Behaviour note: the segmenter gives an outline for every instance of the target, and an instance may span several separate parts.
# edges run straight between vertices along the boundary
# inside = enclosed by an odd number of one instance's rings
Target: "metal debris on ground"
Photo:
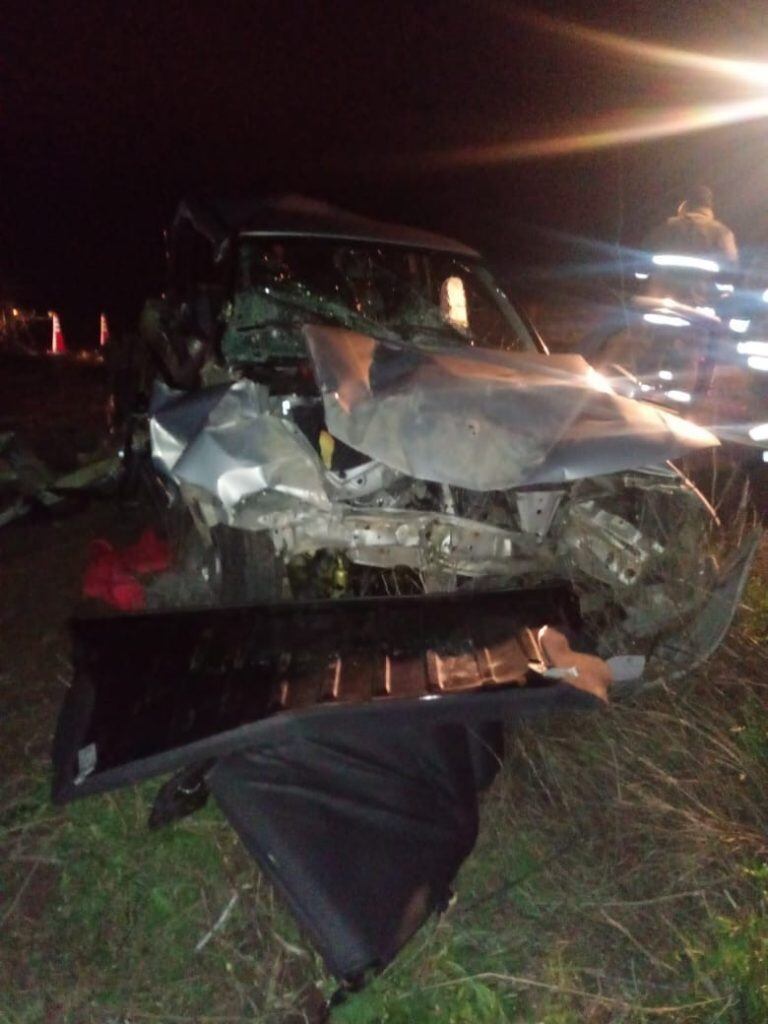
[[[71,471],[57,474],[11,431],[0,433],[0,528],[36,509],[51,510],[63,504],[66,495],[81,491],[96,490],[116,481],[120,471],[120,461],[117,453],[106,456],[101,455]]]

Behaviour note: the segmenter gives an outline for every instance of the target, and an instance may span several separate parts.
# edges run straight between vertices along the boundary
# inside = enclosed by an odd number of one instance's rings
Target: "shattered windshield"
[[[300,326],[310,321],[348,328],[381,338],[405,340],[421,347],[470,346],[517,351],[536,349],[528,329],[482,265],[457,255],[401,247],[331,240],[245,238],[240,241],[233,313],[229,326],[229,357],[249,346],[251,358],[264,358],[302,348]]]

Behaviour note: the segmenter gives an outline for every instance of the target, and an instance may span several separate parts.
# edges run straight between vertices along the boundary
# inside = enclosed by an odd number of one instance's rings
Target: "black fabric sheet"
[[[473,730],[461,724],[424,725],[405,715],[358,723],[350,730],[345,711],[318,720],[284,719],[283,728],[262,745],[220,759],[207,778],[216,800],[250,852],[283,895],[305,932],[321,953],[329,970],[340,979],[352,981],[369,969],[385,966],[435,909],[446,903],[453,878],[475,844],[478,822],[478,792],[490,784],[498,768],[502,752],[501,724],[489,723]]]

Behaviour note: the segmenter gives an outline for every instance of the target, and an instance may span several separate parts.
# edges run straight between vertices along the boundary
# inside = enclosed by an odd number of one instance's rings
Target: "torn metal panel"
[[[101,487],[118,479],[121,467],[120,458],[116,453],[87,463],[74,470],[56,478],[53,488],[57,491],[75,491]]]
[[[543,626],[538,632],[537,639],[541,646],[543,654],[550,666],[544,670],[544,676],[565,681],[607,703],[610,686],[613,680],[611,667],[608,662],[595,655],[574,651],[565,635],[561,632],[549,626]]]
[[[353,982],[370,969],[379,970],[388,963],[434,910],[448,905],[453,878],[475,844],[478,826],[478,793],[489,785],[498,770],[503,752],[502,732],[498,721],[469,728],[462,722],[427,724],[406,714],[396,715],[385,730],[377,720],[358,721],[353,730],[343,716],[328,716],[310,721],[284,717],[266,742],[220,760],[207,779],[215,798],[247,849],[277,888],[335,977]]]
[[[120,462],[116,454],[96,459],[62,475],[57,475],[40,459],[12,432],[2,432],[0,436],[0,527],[28,514],[36,508],[52,509],[63,504],[65,494],[79,491],[96,490],[115,482],[119,474]]]
[[[622,517],[602,508],[593,499],[574,503],[568,509],[569,528],[564,534],[561,546],[570,556],[574,564],[590,577],[599,579],[609,584],[632,585],[639,579],[650,559],[663,553],[664,549],[660,542],[644,535],[642,531]]]
[[[55,797],[64,800],[120,785],[255,742],[275,715],[324,713],[345,707],[367,707],[374,715],[407,701],[415,718],[487,715],[484,698],[497,695],[496,714],[508,704],[513,715],[539,705],[537,684],[549,664],[536,635],[541,624],[578,628],[579,617],[570,590],[552,587],[516,592],[505,591],[389,598],[360,598],[313,602],[279,602],[242,608],[118,616],[74,621],[75,678],[60,719],[55,752]],[[76,784],[83,750],[90,750],[87,775]],[[562,697],[555,687],[550,699]]]
[[[321,389],[328,430],[347,445],[414,478],[452,485],[477,491],[500,490],[532,484],[559,483],[665,461],[699,449],[717,446],[719,442],[710,432],[652,406],[626,399],[612,392],[580,356],[550,356],[529,352],[503,352],[469,347],[422,349],[337,328],[310,326],[303,328]]]
[[[150,415],[149,425],[153,461],[158,470],[170,474],[184,451],[204,427],[210,414],[229,388],[229,383],[190,392],[172,389],[161,381],[155,380],[149,411]]]
[[[520,532],[450,515],[406,509],[366,510],[337,506],[328,515],[321,512],[309,515],[298,505],[292,519],[287,510],[277,513],[266,511],[259,514],[258,506],[243,511],[237,522],[269,526],[277,550],[295,555],[324,549],[343,551],[350,562],[380,568],[402,566],[421,570],[440,569],[472,577],[500,574],[521,574],[527,571],[544,572],[553,565],[553,554],[548,555],[535,542],[534,538]]]
[[[560,504],[566,493],[564,490],[544,490],[542,491],[519,491],[516,495],[516,502],[521,528],[524,532],[535,534],[537,538],[541,539],[547,535]]]
[[[36,507],[50,508],[62,500],[52,489],[56,479],[48,467],[22,443],[14,432],[0,432],[0,527],[27,515]]]
[[[52,486],[55,480],[55,474],[31,451],[22,443],[13,431],[0,433],[0,487],[12,486],[19,495],[30,497],[45,491]]]
[[[273,413],[267,389],[247,380],[189,393],[177,392],[158,385],[153,403],[150,427],[153,457],[157,465],[181,484],[196,488],[210,496],[225,509],[231,509],[244,499],[267,491],[303,502],[310,506],[326,508],[330,505],[321,461],[309,443],[291,420]]]
[[[30,510],[31,506],[24,499],[16,498],[5,504],[0,510],[0,527],[4,526],[13,521],[26,515]]]

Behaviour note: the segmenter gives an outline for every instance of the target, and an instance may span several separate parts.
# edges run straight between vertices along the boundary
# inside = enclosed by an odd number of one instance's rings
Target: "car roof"
[[[474,258],[480,256],[475,250],[455,240],[424,230],[381,222],[334,207],[327,203],[296,195],[284,195],[258,199],[187,199],[179,205],[173,223],[174,231],[187,221],[219,249],[232,237],[271,236],[325,237],[371,243],[380,243],[443,251]]]

